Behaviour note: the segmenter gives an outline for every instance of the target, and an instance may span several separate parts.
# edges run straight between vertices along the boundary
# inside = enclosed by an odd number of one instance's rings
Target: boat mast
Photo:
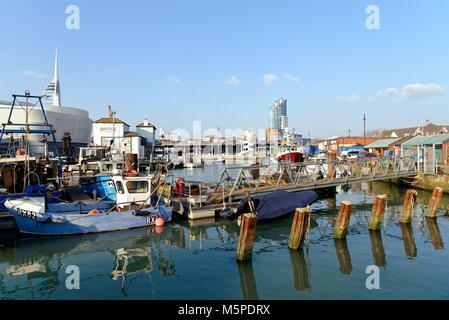
[[[26,90],[25,93],[26,104],[25,109],[25,154],[24,163],[25,167],[24,178],[24,188],[28,185],[29,179],[28,175],[30,166],[29,161],[28,155],[29,151],[28,134],[29,136],[29,103],[30,91]]]

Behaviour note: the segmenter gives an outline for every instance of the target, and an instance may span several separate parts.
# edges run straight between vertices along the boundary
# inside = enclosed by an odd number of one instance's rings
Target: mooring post
[[[246,261],[251,259],[252,257],[253,244],[255,236],[257,221],[257,217],[254,213],[243,214],[240,230],[240,237],[237,250],[237,261]]]
[[[387,204],[387,196],[385,195],[378,195],[375,199],[372,208],[370,221],[369,226],[369,230],[376,231],[380,230],[384,215],[386,206]]]
[[[348,231],[348,228],[352,211],[352,203],[349,201],[343,201],[340,207],[338,216],[334,231],[334,238],[337,239],[345,239],[347,235]]]
[[[414,205],[417,194],[418,194],[416,190],[412,189],[408,189],[406,193],[404,201],[404,203],[400,220],[401,223],[411,223],[413,219],[413,217]]]
[[[437,211],[439,207],[442,196],[444,191],[443,188],[439,187],[434,187],[433,192],[429,203],[428,208],[426,215],[427,218],[436,218],[437,216]]]
[[[306,235],[309,229],[310,213],[311,212],[310,207],[305,208],[298,208],[295,213],[292,225],[291,232],[289,240],[289,245],[288,245],[290,249],[295,250],[302,249],[305,241]]]
[[[329,179],[333,179],[335,175],[335,164],[332,162],[337,160],[337,152],[335,151],[331,151],[328,155],[328,177]]]

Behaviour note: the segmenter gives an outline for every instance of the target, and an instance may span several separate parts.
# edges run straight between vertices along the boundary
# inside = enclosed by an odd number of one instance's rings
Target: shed
[[[390,138],[388,139],[379,139],[372,142],[364,146],[364,149],[368,150],[371,152],[376,152],[382,156],[384,155],[385,151],[389,149],[391,145],[395,144],[396,142],[400,140],[400,138]]]
[[[422,163],[425,168],[432,165],[432,171],[435,171],[437,164],[448,163],[449,155],[449,134],[438,134],[440,135],[418,136],[413,138],[409,140],[404,142],[401,146],[403,156],[404,155],[413,156],[418,158],[420,163]],[[429,171],[427,168],[425,171]]]

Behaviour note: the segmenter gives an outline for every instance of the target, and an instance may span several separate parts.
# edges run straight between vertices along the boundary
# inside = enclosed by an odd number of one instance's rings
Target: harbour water
[[[235,259],[239,230],[235,222],[214,219],[194,222],[176,221],[162,229],[152,228],[83,236],[40,238],[4,238],[0,240],[0,299],[173,299],[424,299],[448,299],[449,259],[449,219],[441,209],[438,220],[426,220],[424,210],[430,198],[430,192],[419,191],[415,211],[415,218],[411,227],[404,227],[398,223],[405,191],[393,185],[378,182],[355,185],[348,191],[339,190],[335,198],[321,200],[312,207],[312,228],[307,248],[303,251],[293,252],[287,248],[292,216],[271,223],[258,225],[252,262],[238,264]],[[386,218],[381,233],[370,233],[367,227],[373,195],[383,193],[389,196]],[[334,241],[332,235],[340,201],[351,200],[354,205],[347,241]],[[176,171],[188,179],[214,181],[222,170],[221,166],[207,166],[188,174],[184,171]],[[366,268],[374,264],[380,268],[380,290],[366,289]],[[81,283],[79,291],[66,289],[67,266],[79,266]],[[449,203],[444,196],[442,206],[446,207]]]

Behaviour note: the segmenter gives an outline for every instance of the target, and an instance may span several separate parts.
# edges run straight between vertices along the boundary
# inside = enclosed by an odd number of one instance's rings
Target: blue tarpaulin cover
[[[293,193],[281,190],[279,190],[269,194],[257,196],[251,198],[254,203],[256,213],[259,221],[274,219],[294,212],[298,208],[303,208],[315,202],[318,198],[318,194],[312,190]],[[248,198],[240,207],[239,205],[238,211],[245,213],[250,212],[248,204]]]

